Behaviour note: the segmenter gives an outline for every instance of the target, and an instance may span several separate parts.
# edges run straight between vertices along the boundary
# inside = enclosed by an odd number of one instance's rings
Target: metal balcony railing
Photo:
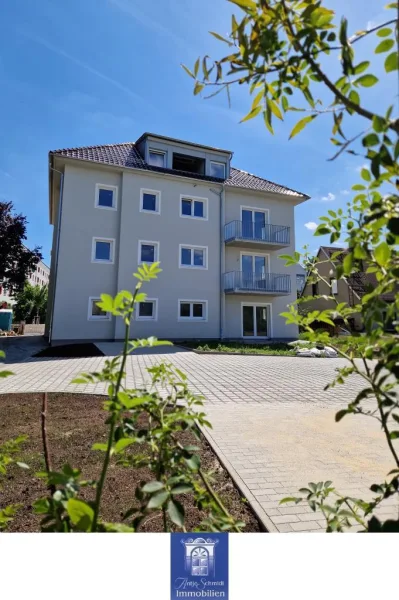
[[[239,220],[235,220],[226,224],[224,228],[225,242],[228,242],[236,239],[250,241],[257,241],[279,245],[290,245],[290,227],[286,226],[248,222],[244,222]]]
[[[250,272],[236,271],[224,273],[224,288],[226,292],[236,292],[241,291],[250,292],[248,291],[281,294],[289,294],[291,291],[291,276],[288,274],[281,274],[267,273],[263,274]]]

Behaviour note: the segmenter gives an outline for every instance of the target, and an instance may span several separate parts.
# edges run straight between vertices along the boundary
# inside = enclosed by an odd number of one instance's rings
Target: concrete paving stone
[[[280,505],[277,507],[281,514],[295,514],[299,516],[305,514],[313,512],[310,507],[303,505],[304,506],[298,505],[294,506]]]
[[[273,523],[277,524],[288,523],[293,523],[299,521],[298,517],[295,515],[283,515],[279,516],[273,516],[272,519]]]
[[[286,523],[288,524],[281,524],[277,525],[277,528],[280,533],[292,533],[293,531],[293,530],[290,524]]]
[[[291,526],[293,530],[299,532],[303,532],[320,529],[321,527],[318,522],[310,521],[312,522],[301,522],[291,523]]]
[[[315,513],[313,512],[309,513],[303,514],[298,515],[300,520],[305,522],[308,521],[319,521],[321,518],[322,516],[319,511]]]
[[[205,433],[214,450],[223,460],[242,491],[272,517],[298,516],[299,522],[278,524],[278,531],[316,531],[321,528],[319,522],[300,518],[311,514],[307,505],[290,506],[278,504],[281,498],[294,495],[310,481],[332,480],[339,491],[364,498],[374,496],[368,489],[372,483],[384,481],[393,464],[378,424],[371,419],[349,416],[336,425],[334,414],[365,386],[359,376],[351,376],[345,385],[324,391],[325,384],[334,378],[336,368],[347,364],[343,359],[326,360],[302,359],[291,357],[200,355],[174,347],[160,347],[152,350],[144,349],[128,357],[126,384],[132,388],[143,388],[151,380],[145,369],[164,360],[171,363],[187,374],[190,390],[205,398],[205,411],[214,428]],[[31,357],[32,349],[43,347],[43,339],[31,340],[31,346],[19,340],[14,350],[12,338],[3,338],[0,345],[7,353],[7,365],[16,375],[0,381],[0,392],[60,391],[105,394],[107,386],[103,383],[82,386],[70,383],[81,372],[100,371],[107,358],[119,354],[121,343],[97,343],[106,356],[77,359],[37,359]],[[397,500],[385,503],[381,515],[396,516],[398,512]]]

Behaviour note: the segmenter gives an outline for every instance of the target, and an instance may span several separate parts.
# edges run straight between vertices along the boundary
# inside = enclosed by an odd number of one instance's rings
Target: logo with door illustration
[[[228,599],[228,533],[206,535],[202,537],[196,537],[191,534],[177,534],[171,534],[171,599],[196,597],[200,598],[215,597]]]

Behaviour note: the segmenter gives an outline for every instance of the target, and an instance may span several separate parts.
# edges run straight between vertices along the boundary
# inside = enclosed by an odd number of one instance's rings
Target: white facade
[[[28,281],[32,286],[39,285],[42,287],[49,284],[50,272],[50,268],[46,264],[40,261],[36,266],[35,270],[29,275]]]
[[[155,336],[174,340],[195,339],[263,339],[296,337],[296,326],[285,326],[285,320],[279,316],[296,297],[296,268],[286,268],[278,254],[294,252],[294,207],[308,197],[273,184],[278,192],[252,189],[248,186],[255,180],[271,183],[236,170],[233,181],[230,166],[231,153],[146,134],[134,146],[136,166],[100,164],[100,160],[81,158],[83,149],[52,153],[51,216],[54,227],[47,332],[52,342],[71,340],[110,340],[123,338],[123,322],[100,312],[95,305],[101,293],[115,295],[121,289],[134,290],[132,274],[141,262],[160,261],[162,272],[156,280],[145,285],[148,301],[137,307],[131,333],[132,337]],[[137,148],[147,165],[153,159],[159,171],[140,167]],[[198,169],[198,174],[191,172],[182,173],[180,167]],[[99,147],[102,152],[113,152],[116,147]],[[224,177],[210,179],[213,173]]]

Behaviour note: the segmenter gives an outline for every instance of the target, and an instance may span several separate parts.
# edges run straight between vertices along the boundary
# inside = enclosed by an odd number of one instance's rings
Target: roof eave
[[[240,186],[236,184],[232,185],[226,184],[226,189],[230,191],[235,191],[233,190],[241,191],[245,190],[247,192],[252,192],[264,195],[265,194],[269,194],[278,196],[279,198],[283,197],[285,199],[289,199],[295,201],[295,204],[299,204],[311,198],[305,194],[302,196],[297,196],[293,194],[288,194],[284,192],[280,192],[268,190],[264,190],[246,187],[247,186]]]
[[[232,151],[200,144],[180,139],[153,133],[149,132],[145,132],[136,140],[135,144],[136,146],[142,141],[148,137],[156,138],[160,140],[165,140],[171,142],[175,142],[186,145],[198,148],[201,148],[221,153],[228,154],[232,157],[233,153]]]

